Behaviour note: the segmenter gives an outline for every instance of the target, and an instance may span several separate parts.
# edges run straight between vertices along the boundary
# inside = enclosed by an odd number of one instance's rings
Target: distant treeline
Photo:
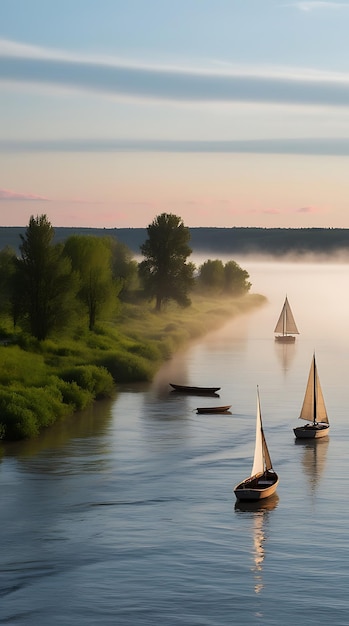
[[[349,253],[349,229],[303,228],[299,229],[273,228],[242,228],[238,227],[228,228],[196,227],[190,229],[191,238],[190,244],[194,252],[198,253],[203,252],[219,256],[219,254],[252,254],[250,253],[281,255],[296,253],[330,254],[343,251]],[[140,254],[140,247],[147,238],[147,232],[145,228],[116,228],[106,229],[74,227],[54,227],[55,235],[55,242],[65,241],[69,236],[77,234],[81,235],[110,236],[125,244],[135,254]],[[26,227],[0,227],[0,250],[7,246],[9,246],[18,252],[20,241],[20,234],[24,234]]]

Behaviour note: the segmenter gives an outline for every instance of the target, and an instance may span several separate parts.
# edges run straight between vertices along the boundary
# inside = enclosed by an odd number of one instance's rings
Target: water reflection
[[[38,437],[23,441],[4,443],[4,456],[9,457],[16,457],[21,470],[45,475],[54,474],[69,474],[100,470],[105,461],[105,448],[107,444],[103,434],[107,432],[112,418],[112,408],[115,400],[109,399],[96,402],[86,409],[56,423],[41,433]]]
[[[275,349],[277,357],[281,364],[284,374],[290,369],[290,366],[294,358],[295,354],[296,344],[291,344],[279,343],[275,342]]]
[[[312,494],[314,494],[319,483],[325,468],[329,438],[327,437],[318,439],[310,440],[295,439],[295,445],[303,447],[302,465],[307,476],[310,488]]]
[[[254,590],[256,594],[260,593],[264,587],[263,580],[263,564],[265,556],[265,545],[267,537],[266,528],[268,521],[269,513],[277,507],[279,499],[278,494],[274,495],[259,502],[243,502],[237,501],[235,505],[235,511],[242,514],[247,514],[253,521],[253,557],[254,563],[251,569],[253,573],[254,583]]]

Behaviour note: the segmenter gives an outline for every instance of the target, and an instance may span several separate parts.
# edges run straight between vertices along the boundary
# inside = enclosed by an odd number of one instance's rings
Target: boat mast
[[[313,413],[313,421],[314,427],[316,423],[317,407],[317,394],[316,375],[316,367],[315,354],[314,352],[313,359],[313,365],[314,363],[313,371],[313,386],[314,394]]]

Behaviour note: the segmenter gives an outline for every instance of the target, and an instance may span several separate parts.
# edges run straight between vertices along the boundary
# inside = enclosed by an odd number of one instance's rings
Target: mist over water
[[[96,625],[229,626],[264,624],[270,626],[348,625],[348,581],[347,511],[349,424],[348,420],[349,310],[349,266],[344,263],[276,262],[245,258],[234,259],[249,272],[253,292],[266,295],[266,304],[246,315],[228,321],[224,327],[194,343],[165,364],[151,385],[124,385],[113,402],[97,403],[91,410],[54,427],[37,440],[5,447],[0,467],[2,570],[0,576],[0,623],[33,626],[40,624]],[[232,487],[250,473],[253,457],[257,384],[260,390],[264,427],[271,458],[281,481],[275,497],[259,506],[236,504]],[[314,349],[331,426],[329,438],[315,442],[296,442],[292,431],[298,420]],[[300,333],[294,345],[275,344],[273,333],[286,293]],[[220,386],[219,398],[204,398],[171,393],[168,382]],[[231,415],[197,415],[196,406],[232,404]]]

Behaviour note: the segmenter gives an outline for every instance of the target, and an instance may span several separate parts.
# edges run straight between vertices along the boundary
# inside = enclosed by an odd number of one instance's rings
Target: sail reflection
[[[263,575],[263,564],[265,556],[265,545],[267,536],[265,527],[268,522],[269,513],[278,506],[279,496],[275,494],[270,497],[257,502],[247,502],[237,501],[235,505],[235,511],[242,514],[249,514],[249,518],[253,519],[253,557],[254,563],[251,569],[254,579],[254,590],[256,594],[260,593],[264,587],[262,573]]]
[[[302,464],[306,475],[307,475],[311,492],[314,493],[320,481],[325,469],[328,445],[329,443],[329,437],[324,438],[303,440],[301,439],[295,439],[295,445],[303,446],[304,450],[303,451]]]
[[[275,348],[277,356],[281,364],[284,374],[288,371],[293,360],[295,355],[296,346],[294,343],[292,344],[279,343],[275,342]]]

